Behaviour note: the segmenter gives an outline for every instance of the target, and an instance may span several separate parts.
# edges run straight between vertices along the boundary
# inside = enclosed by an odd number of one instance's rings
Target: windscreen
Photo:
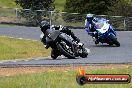
[[[99,20],[99,21],[95,23],[95,27],[98,29],[100,29],[104,26],[104,22],[101,20]]]

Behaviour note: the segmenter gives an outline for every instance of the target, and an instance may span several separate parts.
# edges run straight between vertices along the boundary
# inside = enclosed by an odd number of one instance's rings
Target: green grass
[[[2,26],[17,26],[14,24],[0,24],[0,28]]]
[[[0,0],[0,13],[1,11],[0,16],[2,17],[13,17],[15,19],[16,16],[15,9],[12,8],[22,8],[18,5],[16,5],[15,0]],[[56,8],[54,9],[61,11],[65,8],[64,7],[66,0],[55,0],[55,2],[54,3]],[[9,18],[9,19],[10,19],[11,18]]]
[[[55,2],[54,2],[56,10],[63,11],[64,10],[64,6],[66,2],[66,0],[55,0]]]
[[[16,9],[10,9],[0,8],[0,13],[1,11],[0,16],[3,17],[16,17],[15,10]]]
[[[73,70],[68,70],[70,71],[49,71],[41,73],[37,73],[31,74],[21,75],[23,74],[19,75],[6,77],[1,77],[0,80],[0,88],[132,88],[132,82],[128,84],[86,84],[83,86],[79,86],[81,85],[77,84],[76,79],[77,71]],[[87,73],[89,74],[93,73],[91,74],[130,74],[132,77],[132,67],[125,68],[121,68],[107,69],[102,67],[102,68],[87,69]]]
[[[3,8],[17,8],[18,7],[14,1],[16,0],[0,0],[0,7]]]
[[[0,16],[9,17],[15,17],[15,9],[12,8],[20,8],[20,6],[16,5],[15,0],[0,0]]]
[[[18,59],[23,58],[21,59],[28,58],[36,57],[49,56],[50,54],[50,50],[48,50],[50,49],[46,50],[41,42],[37,41],[21,40],[12,38],[4,37],[0,37],[0,60],[5,60]]]

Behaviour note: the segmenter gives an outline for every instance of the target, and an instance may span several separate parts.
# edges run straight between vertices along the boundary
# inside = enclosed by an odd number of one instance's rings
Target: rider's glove
[[[88,35],[93,36],[93,37],[97,34],[96,30],[95,32],[88,32]]]
[[[97,31],[93,32],[94,36],[97,32],[95,32]]]

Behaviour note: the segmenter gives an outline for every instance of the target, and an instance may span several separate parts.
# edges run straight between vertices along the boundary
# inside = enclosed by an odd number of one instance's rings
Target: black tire
[[[73,53],[73,55],[68,52],[64,49],[63,49],[62,45],[58,43],[57,46],[57,47],[62,54],[70,59],[75,59],[75,55]]]
[[[117,39],[114,41],[114,42],[117,47],[120,47],[120,44]]]
[[[113,35],[112,37],[112,40],[114,44],[118,47],[120,47],[120,43],[118,42],[117,37],[116,39]]]
[[[112,43],[107,43],[111,46],[114,44]]]
[[[87,50],[84,48],[83,47],[83,51],[81,56],[82,58],[86,58],[88,54]]]

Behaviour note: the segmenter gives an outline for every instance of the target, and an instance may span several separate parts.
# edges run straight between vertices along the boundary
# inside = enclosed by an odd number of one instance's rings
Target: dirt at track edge
[[[85,69],[119,69],[117,68],[121,69],[119,68],[125,68],[126,69],[130,67],[131,65],[132,67],[132,65],[128,64],[104,64],[106,65],[102,64],[104,65],[82,65],[84,66],[80,65],[78,65],[74,66],[76,65],[66,66],[44,66],[34,67],[36,66],[30,67],[0,67],[0,77],[7,76],[12,76],[20,74],[29,74],[36,73],[40,73],[48,71],[65,71],[63,72],[71,70],[76,70],[77,71],[80,66],[84,68]]]

